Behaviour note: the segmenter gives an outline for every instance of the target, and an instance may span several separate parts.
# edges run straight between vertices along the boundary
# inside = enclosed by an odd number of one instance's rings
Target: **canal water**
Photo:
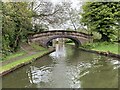
[[[87,52],[81,50],[72,46],[61,44],[57,44],[56,47],[56,51],[52,52],[52,53],[41,58],[31,64],[21,68],[3,77],[2,81],[3,87],[4,88],[117,88],[118,86],[118,68],[120,67],[120,63],[117,58],[113,58]]]

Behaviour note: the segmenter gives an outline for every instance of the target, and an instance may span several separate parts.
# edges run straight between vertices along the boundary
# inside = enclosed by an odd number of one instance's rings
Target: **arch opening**
[[[62,36],[56,36],[58,37],[53,37],[48,39],[45,44],[47,48],[48,47],[49,47],[50,44],[52,44],[52,40],[59,38],[65,38],[69,39],[73,41],[76,47],[80,47],[78,46],[82,44],[81,43],[77,38],[73,37],[64,37],[66,36],[62,37],[64,36],[60,37]]]

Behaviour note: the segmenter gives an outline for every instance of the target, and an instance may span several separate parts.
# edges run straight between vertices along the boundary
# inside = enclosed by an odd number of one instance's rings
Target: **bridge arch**
[[[46,31],[34,34],[29,34],[28,42],[31,43],[29,42],[34,42],[38,43],[43,46],[46,47],[48,46],[49,42],[53,40],[53,39],[60,38],[67,38],[72,40],[72,42],[73,40],[75,44],[78,48],[79,45],[82,45],[90,41],[92,41],[92,37],[88,34],[83,33],[75,31],[70,31],[60,30],[62,31],[58,30],[59,31],[54,30],[56,31]]]
[[[78,46],[82,44],[81,43],[76,37],[64,36],[54,36],[48,39],[47,40],[45,44],[46,47],[48,47],[51,40],[52,41],[54,39],[61,38],[65,38],[70,39],[74,42],[76,47],[80,47]]]

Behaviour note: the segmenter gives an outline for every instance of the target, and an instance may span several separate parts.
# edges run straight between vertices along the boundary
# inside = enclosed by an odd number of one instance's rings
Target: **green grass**
[[[8,56],[7,56],[1,61],[8,60],[24,55],[25,54],[26,54],[24,51],[20,51],[22,52],[13,53]]]
[[[37,50],[45,50],[47,49],[43,47],[38,45],[38,44],[33,43],[29,44],[32,45],[30,46]]]
[[[105,43],[107,44],[103,43],[100,43],[98,44],[92,48],[90,49],[98,51],[109,52],[117,54],[120,54],[120,52],[118,52],[118,48],[119,46],[120,48],[120,44],[118,47],[118,44],[119,43]]]
[[[65,44],[71,45],[75,45],[74,42],[70,42],[68,43]]]
[[[45,51],[43,51],[33,55],[27,57],[13,62],[8,64],[9,65],[6,65],[2,67],[0,67],[0,72],[2,72],[10,69],[20,64],[28,62],[35,58],[42,56],[44,53],[49,52],[47,50]]]
[[[90,44],[90,43],[79,47],[81,47],[87,49],[95,50],[96,51],[109,52],[117,54],[120,54],[119,47],[120,49],[120,44],[116,43],[104,42],[98,42],[94,43]],[[74,45],[74,43],[68,43],[66,44],[73,45]]]
[[[26,52],[22,50],[19,51],[15,53],[13,53],[9,55],[2,59],[1,60],[3,61],[12,59],[26,54]],[[32,47],[36,50],[45,50],[47,49],[43,47],[33,43],[32,42],[31,47]]]
[[[40,51],[35,53],[37,54],[35,54],[25,57],[22,58],[21,56],[21,59],[14,61],[11,62],[4,66],[0,67],[0,72],[2,72],[8,70],[9,70],[14,67],[23,63],[25,63],[33,60],[34,59],[39,57],[48,52],[49,51],[45,48],[36,44],[33,44],[32,42],[31,47],[35,48],[36,51]],[[6,57],[4,61],[5,63],[5,60],[8,60],[16,58],[25,54],[27,55],[28,54],[23,51],[19,51],[19,52],[11,54],[11,55]]]

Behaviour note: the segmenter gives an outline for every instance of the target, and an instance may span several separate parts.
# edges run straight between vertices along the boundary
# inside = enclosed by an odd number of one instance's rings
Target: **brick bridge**
[[[36,42],[45,47],[48,47],[51,40],[52,41],[53,39],[60,38],[67,38],[73,40],[75,44],[77,47],[82,44],[89,42],[92,40],[91,36],[87,34],[75,31],[71,31],[59,30],[56,30],[52,31],[46,31],[34,34],[30,34],[29,36],[29,40],[28,38],[29,42]]]

